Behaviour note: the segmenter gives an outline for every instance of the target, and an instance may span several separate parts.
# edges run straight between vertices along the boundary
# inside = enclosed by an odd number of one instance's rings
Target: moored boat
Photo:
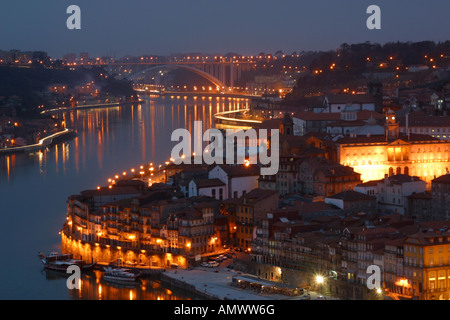
[[[106,267],[104,268],[105,272],[103,278],[108,281],[121,282],[131,283],[136,281],[140,276],[140,273],[137,273],[133,272],[129,269],[123,268],[118,268]]]
[[[57,271],[66,273],[69,266],[75,265],[79,267],[82,272],[90,271],[93,270],[96,265],[96,263],[89,264],[82,260],[73,259],[73,254],[61,254],[53,252],[48,255],[49,256],[44,256],[40,253],[41,260],[45,268],[49,270]]]

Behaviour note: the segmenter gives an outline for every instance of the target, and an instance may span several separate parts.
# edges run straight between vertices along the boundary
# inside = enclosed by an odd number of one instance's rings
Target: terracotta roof
[[[423,192],[419,193],[414,193],[407,197],[410,199],[420,199],[431,200],[431,194],[427,192]]]
[[[403,174],[397,174],[389,177],[388,176],[388,180],[391,185],[394,184],[400,184],[407,183],[411,182],[422,181],[419,177],[415,176],[411,176]],[[381,180],[380,180],[381,182],[383,181]]]
[[[80,193],[83,196],[89,197],[98,196],[119,195],[126,194],[138,194],[140,193],[136,188],[127,186],[128,187],[123,187],[113,186],[111,189],[107,187],[103,187],[99,189],[91,190],[85,190]]]
[[[357,112],[357,119],[360,120],[367,120],[371,118],[378,120],[384,119],[385,116],[379,112],[367,110],[362,110]]]
[[[335,144],[363,144],[382,143],[387,144],[399,139],[408,142],[434,141],[440,141],[439,139],[428,135],[414,134],[410,134],[409,137],[404,134],[400,134],[397,139],[391,139],[386,142],[386,135],[372,135],[368,137],[367,136],[347,137],[342,138],[337,140]]]
[[[335,121],[340,120],[342,114],[338,113],[316,113],[312,111],[306,111],[302,112],[296,113],[292,116],[306,121]]]
[[[357,103],[374,103],[374,98],[372,95],[368,94],[337,94],[335,95],[329,95],[325,97],[328,99],[329,104],[338,104]]]
[[[437,183],[450,184],[450,174],[446,174],[444,175],[443,175],[432,180],[432,183]]]
[[[302,164],[306,163],[313,168],[317,170],[322,171],[324,175],[328,177],[339,176],[359,175],[359,173],[356,173],[352,167],[344,166],[331,160],[323,158],[318,157],[314,158],[309,158],[304,160]]]
[[[256,188],[242,196],[240,199],[244,199],[250,201],[248,202],[253,203],[264,199],[275,194],[278,194],[278,191],[274,190],[270,190],[258,188]]]
[[[379,179],[381,180],[373,180],[362,183],[355,185],[358,187],[369,187],[374,186],[376,187],[380,181],[381,183],[383,179]]]
[[[450,123],[450,116],[432,116],[428,115],[424,112],[417,112],[409,114],[408,119],[408,126],[411,127],[448,127]],[[405,127],[406,125],[406,117],[400,117],[399,122],[400,126]]]
[[[226,172],[228,176],[232,177],[253,176],[259,176],[260,174],[260,170],[259,166],[255,165],[251,165],[247,166],[243,165],[217,165],[219,166]],[[214,167],[210,170],[212,170],[216,167]]]
[[[219,186],[225,186],[225,182],[224,184],[220,179],[214,178],[216,179],[192,179],[198,188],[205,188]]]
[[[336,199],[340,199],[346,201],[365,201],[376,200],[376,196],[370,196],[366,194],[359,192],[351,190],[347,190],[337,194],[329,196],[326,198]]]

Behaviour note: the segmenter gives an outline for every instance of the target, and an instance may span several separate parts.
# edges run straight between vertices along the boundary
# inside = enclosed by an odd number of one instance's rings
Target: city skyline
[[[394,3],[387,1],[347,1],[336,3],[328,0],[317,3],[285,1],[276,4],[268,1],[248,1],[241,3],[234,1],[223,3],[207,1],[198,1],[188,4],[182,2],[160,3],[145,3],[135,0],[125,3],[120,0],[91,2],[80,0],[75,3],[67,1],[28,2],[26,6],[16,3],[3,4],[1,12],[2,30],[0,37],[3,51],[11,49],[48,52],[52,57],[60,57],[67,53],[87,52],[97,56],[112,55],[118,58],[127,55],[141,55],[145,54],[168,55],[176,53],[201,52],[207,54],[235,52],[246,55],[264,52],[273,53],[280,50],[288,54],[292,52],[334,50],[344,43],[359,43],[368,41],[381,44],[400,41],[444,41],[448,39],[449,21],[444,18],[450,8],[450,4],[436,1],[431,5],[424,6],[422,1],[398,1]],[[67,7],[74,4],[81,8],[81,30],[68,30],[65,21],[70,15],[66,13]],[[372,3],[381,7],[381,30],[369,30],[366,26],[366,21],[370,15],[365,12]]]

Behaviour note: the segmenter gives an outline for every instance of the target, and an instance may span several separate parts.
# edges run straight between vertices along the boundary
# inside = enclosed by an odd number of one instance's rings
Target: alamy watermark
[[[366,25],[369,30],[381,29],[381,8],[377,5],[371,5],[367,8],[366,13],[370,15],[366,21]],[[77,30],[81,29],[81,8],[77,5],[71,5],[67,8],[66,13],[71,15],[67,18],[66,25],[69,30],[77,29]]]
[[[172,148],[171,157],[175,164],[201,164],[205,163],[209,165],[214,164],[261,164],[260,175],[273,175],[277,173],[279,169],[279,129],[270,129],[270,137],[267,129],[253,129],[243,130],[227,129],[223,131],[213,128],[202,132],[202,121],[194,121],[193,138],[187,129],[181,128],[174,130],[171,136],[171,141],[179,141],[179,143]],[[204,149],[203,142],[210,142]]]
[[[68,278],[66,282],[67,288],[70,290],[76,289],[80,289],[81,271],[80,267],[77,265],[69,265],[66,271],[67,274],[71,274]]]
[[[368,289],[373,290],[373,289],[377,290],[381,290],[381,268],[377,265],[369,265],[366,271],[366,273],[370,274],[370,275],[367,279],[366,284]]]

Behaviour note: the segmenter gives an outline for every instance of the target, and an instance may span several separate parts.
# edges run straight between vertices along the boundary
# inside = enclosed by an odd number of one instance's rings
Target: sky
[[[274,53],[279,50],[289,54],[295,51],[335,50],[343,43],[359,43],[368,41],[381,44],[395,41],[421,41],[425,40],[440,41],[450,40],[450,0],[297,0],[142,0],[16,0],[1,2],[0,7],[0,50],[39,50],[48,52],[50,56],[58,58],[67,53],[88,52],[91,57],[109,55],[119,58],[128,54],[136,56],[149,54],[162,55],[197,52],[212,54],[233,52],[244,55],[255,55],[261,52]],[[65,23],[70,16],[66,11],[70,5],[78,5],[81,10],[81,30],[69,30]],[[366,11],[370,5],[378,5],[381,10],[381,30],[369,30],[365,24],[370,15]]]

